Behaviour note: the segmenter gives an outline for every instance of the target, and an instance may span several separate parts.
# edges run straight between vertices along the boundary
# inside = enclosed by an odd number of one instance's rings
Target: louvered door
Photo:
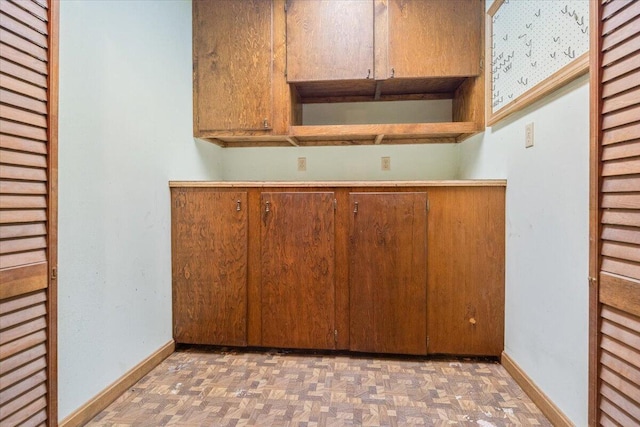
[[[57,4],[51,0],[0,0],[0,426],[57,425],[55,357],[55,282],[49,276],[56,263],[56,200],[57,56]]]
[[[594,425],[640,425],[640,1],[609,0],[592,3],[592,135],[593,139],[592,164],[592,277],[591,334],[592,338],[590,423]]]

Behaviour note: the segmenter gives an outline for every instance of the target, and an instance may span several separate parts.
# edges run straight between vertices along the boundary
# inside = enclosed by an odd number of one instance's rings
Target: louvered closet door
[[[640,426],[640,1],[611,0],[595,3],[592,7],[592,108],[596,108],[592,114],[596,162],[592,171],[597,180],[594,204],[600,206],[594,224],[595,235],[600,237],[599,245],[593,248],[594,263],[591,270],[598,275],[598,287],[594,288],[592,334],[594,346],[592,368],[591,423],[601,425]]]
[[[57,62],[57,5],[50,0],[0,0],[0,426],[57,425],[55,398],[56,381],[55,368],[55,288],[48,272],[55,266],[56,214],[55,189],[56,176]]]

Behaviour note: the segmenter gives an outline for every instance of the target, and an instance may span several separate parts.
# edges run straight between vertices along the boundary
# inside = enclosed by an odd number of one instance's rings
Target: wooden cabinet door
[[[388,63],[387,70],[397,78],[441,77],[452,76],[474,76],[480,74],[480,62],[482,45],[481,30],[485,4],[476,0],[388,0]],[[380,79],[391,77],[375,75]]]
[[[247,192],[215,191],[195,188],[175,190],[172,194],[172,245],[173,311],[174,339],[179,343],[246,346],[247,290]]]
[[[262,346],[325,349],[335,349],[334,329],[335,305],[334,192],[302,192],[284,193],[262,193],[261,198],[262,215],[261,242]]]
[[[505,192],[503,187],[434,188],[430,193],[430,214],[428,269],[428,319],[429,353],[492,356],[500,356],[504,347],[504,329],[505,201]]]
[[[272,73],[273,69],[272,50],[272,2],[267,0],[219,1],[209,0],[193,1],[194,129],[196,135],[212,131],[263,130],[271,128],[273,111],[272,106]]]
[[[427,354],[426,322],[427,294],[427,193],[351,193],[350,198],[350,207],[353,211],[350,224],[349,273],[350,305],[350,349],[356,351],[411,354]]]
[[[358,0],[288,0],[286,21],[287,31],[287,78],[289,82],[303,82],[337,80],[348,80],[373,78],[373,2]]]

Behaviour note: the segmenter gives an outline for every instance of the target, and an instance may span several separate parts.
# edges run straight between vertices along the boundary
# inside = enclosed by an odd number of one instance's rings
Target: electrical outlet
[[[307,169],[307,164],[306,157],[299,157],[297,160],[297,170],[300,171],[306,171]]]
[[[533,147],[534,143],[534,122],[527,124],[525,128],[525,148],[528,148]]]
[[[384,171],[390,171],[391,168],[390,157],[381,157],[381,170]]]

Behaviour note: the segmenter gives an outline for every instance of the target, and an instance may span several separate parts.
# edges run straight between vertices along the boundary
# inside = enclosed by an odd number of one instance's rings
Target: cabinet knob
[[[268,125],[268,119],[265,118],[263,122],[263,126],[266,130],[269,126]]]
[[[236,205],[236,211],[240,211],[241,209],[241,201],[239,200],[237,200]]]

